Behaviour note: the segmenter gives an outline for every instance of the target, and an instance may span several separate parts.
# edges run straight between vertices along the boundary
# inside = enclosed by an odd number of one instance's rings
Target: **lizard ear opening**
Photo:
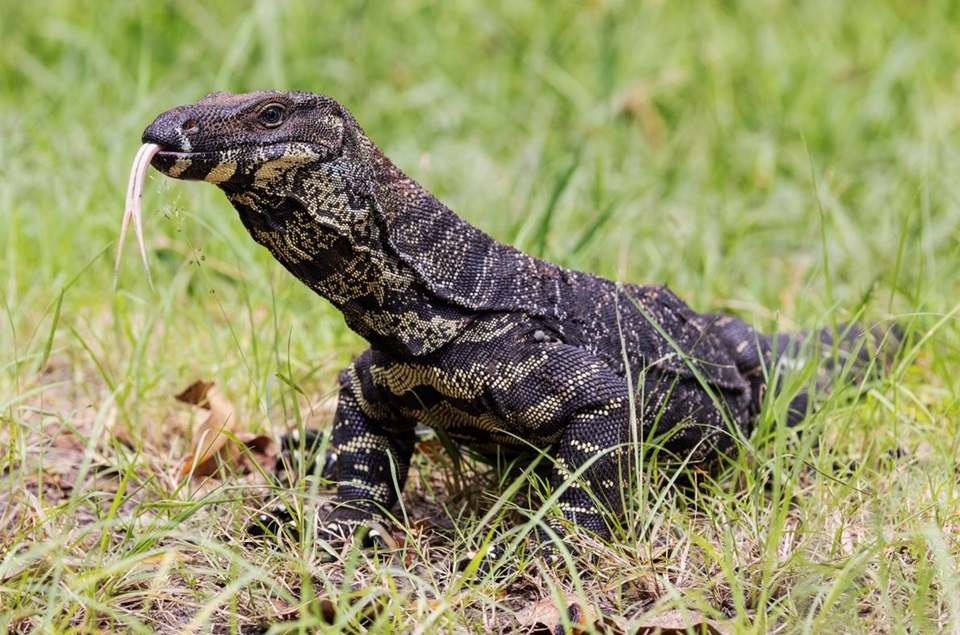
[[[321,116],[318,123],[319,137],[318,142],[328,149],[328,156],[335,157],[342,155],[346,141],[345,136],[345,127],[343,118],[338,113],[328,113]]]

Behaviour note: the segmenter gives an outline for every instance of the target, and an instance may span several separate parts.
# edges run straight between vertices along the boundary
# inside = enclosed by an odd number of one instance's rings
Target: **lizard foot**
[[[301,523],[285,504],[280,504],[270,508],[256,516],[247,526],[246,533],[250,538],[273,537],[283,535],[295,540],[299,539]]]
[[[365,550],[389,550],[396,549],[397,545],[382,521],[380,515],[369,511],[352,508],[343,506],[336,508],[327,514],[322,520],[318,517],[315,530],[316,536],[331,546],[338,549],[350,545],[356,545]]]
[[[517,544],[502,538],[495,538],[479,552],[470,552],[456,563],[456,570],[463,574],[473,573],[473,580],[479,581],[489,577],[501,584],[515,584],[519,574],[529,568],[529,564],[533,559],[553,570],[564,567],[565,555],[577,554],[575,547],[562,537],[566,535],[560,524],[547,522],[551,525],[552,532],[545,530],[541,527],[525,540]]]
[[[279,442],[281,450],[274,467],[273,476],[279,486],[284,487],[302,475],[319,475],[323,480],[332,481],[336,479],[337,454],[327,448],[326,435],[319,430],[308,429],[301,434],[298,429],[280,437]],[[253,518],[246,528],[247,537],[255,538],[284,535],[294,540],[298,540],[303,523],[286,505],[281,503],[267,509]]]
[[[281,450],[275,466],[275,473],[279,479],[280,475],[284,473],[293,477],[298,477],[302,475],[316,475],[328,481],[335,481],[337,474],[338,455],[331,449],[324,432],[316,429],[306,429],[302,433],[298,430],[294,430],[280,437],[280,446]]]
[[[317,536],[332,546],[341,547],[347,544],[354,543],[364,550],[389,550],[397,547],[391,536],[378,523],[366,522],[348,523],[339,521],[331,523],[325,523],[317,528]]]
[[[507,583],[515,578],[519,572],[518,559],[516,554],[508,554],[508,548],[500,541],[495,541],[479,551],[471,551],[456,563],[456,571],[469,576],[472,572],[471,581],[477,582],[491,576],[496,583]]]
[[[396,548],[396,543],[387,531],[373,518],[362,519],[350,517],[336,520],[326,520],[316,525],[316,536],[333,547],[340,548],[350,544],[356,544],[364,550],[388,550]],[[268,509],[254,517],[246,528],[247,537],[258,538],[283,536],[294,541],[299,540],[302,523],[300,518],[286,504],[279,504]]]
[[[548,567],[555,567],[563,561],[555,546],[549,541],[541,540],[539,534],[530,547],[525,547],[523,543],[514,550],[502,540],[496,539],[480,551],[469,552],[456,563],[456,570],[461,573],[474,572],[474,577],[478,580],[491,576],[498,582],[505,583],[513,581],[527,567],[522,564],[528,559],[522,558],[524,550],[528,550],[528,555],[537,559]]]

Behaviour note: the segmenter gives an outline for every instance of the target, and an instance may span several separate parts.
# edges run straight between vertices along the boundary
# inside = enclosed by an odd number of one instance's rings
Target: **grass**
[[[591,2],[566,6],[511,2],[138,2],[96,7],[52,0],[0,5],[0,539],[0,631],[281,632],[291,631],[480,632],[533,623],[529,608],[576,601],[632,630],[672,610],[720,621],[731,632],[946,632],[960,630],[958,446],[960,239],[960,6],[951,1]],[[559,573],[531,560],[514,589],[459,582],[450,565],[486,540],[492,525],[518,538],[533,522],[516,501],[550,495],[523,478],[497,476],[467,461],[459,476],[441,450],[419,458],[400,511],[410,529],[393,559],[355,552],[330,565],[308,535],[274,549],[243,544],[243,524],[263,501],[258,473],[204,482],[178,481],[179,468],[190,449],[193,414],[171,398],[196,378],[216,379],[235,404],[243,428],[275,435],[305,420],[325,426],[338,370],[364,347],[330,306],[301,287],[252,242],[216,188],[153,178],[148,183],[145,206],[154,289],[128,257],[115,292],[110,281],[126,177],[143,128],[157,113],[213,90],[304,89],[328,94],[345,103],[392,159],[462,215],[496,237],[563,264],[623,280],[667,283],[699,310],[734,311],[764,329],[826,326],[852,317],[909,324],[919,343],[859,401],[831,397],[805,427],[811,432],[796,442],[774,423],[786,413],[784,400],[772,400],[741,458],[692,492],[660,487],[674,475],[654,470],[640,480],[631,514],[614,545],[576,536],[586,555]],[[321,496],[309,481],[287,499],[311,508]]]

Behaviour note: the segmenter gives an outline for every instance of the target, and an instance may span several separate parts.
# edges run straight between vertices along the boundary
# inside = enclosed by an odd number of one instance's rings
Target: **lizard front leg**
[[[393,413],[377,387],[370,381],[369,368],[371,355],[369,350],[341,374],[339,400],[332,433],[332,444],[337,455],[338,489],[333,508],[318,524],[318,532],[325,537],[337,540],[345,539],[370,521],[380,519],[396,502],[406,480],[415,443],[414,422],[406,421]]]

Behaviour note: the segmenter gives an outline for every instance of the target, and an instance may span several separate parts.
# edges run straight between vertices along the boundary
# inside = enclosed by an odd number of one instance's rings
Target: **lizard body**
[[[582,478],[569,482],[558,500],[563,518],[607,538],[609,519],[621,512],[624,463],[631,443],[656,440],[663,452],[700,462],[735,453],[738,440],[749,435],[759,412],[768,374],[780,358],[797,351],[804,335],[762,335],[734,316],[697,314],[666,287],[623,284],[540,260],[495,240],[457,216],[382,154],[343,106],[327,97],[306,93],[261,92],[239,95],[216,93],[161,114],[144,132],[143,141],[159,147],[151,165],[170,177],[213,182],[224,191],[251,235],[295,276],[341,311],[348,326],[371,344],[340,377],[340,397],[332,434],[339,465],[337,506],[323,522],[353,526],[379,516],[396,502],[408,471],[417,421],[445,430],[450,437],[480,453],[518,455],[535,448],[552,455],[551,484],[557,488],[582,468]],[[853,348],[869,331],[853,326],[837,341],[841,348]],[[790,424],[807,414],[806,394],[791,403]],[[631,425],[631,399],[636,411],[636,425]],[[834,342],[827,331],[819,339]]]

